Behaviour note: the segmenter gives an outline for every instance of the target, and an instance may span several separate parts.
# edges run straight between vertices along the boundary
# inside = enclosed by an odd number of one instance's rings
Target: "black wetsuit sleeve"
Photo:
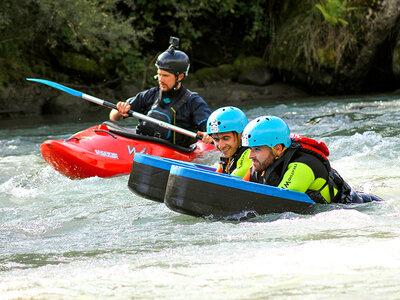
[[[128,99],[125,101],[131,106],[131,110],[144,114],[148,114],[147,113],[151,108],[156,98],[155,99],[156,93],[157,88],[152,88],[152,89],[140,92],[135,96]]]
[[[207,125],[206,119],[205,121],[199,124],[198,126],[198,130],[202,132],[206,132],[206,123]]]
[[[206,126],[206,122],[211,113],[211,111],[208,106],[207,104],[200,96],[196,95],[191,101],[191,105],[192,117],[193,123],[199,127],[197,128],[202,128],[202,131],[205,131]]]

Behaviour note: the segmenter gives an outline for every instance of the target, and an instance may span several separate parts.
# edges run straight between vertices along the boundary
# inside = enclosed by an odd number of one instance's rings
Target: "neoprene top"
[[[211,111],[205,101],[196,93],[191,93],[189,98],[176,112],[175,125],[194,132],[206,130],[206,122],[211,112]],[[153,105],[158,98],[160,93],[159,91],[159,87],[155,87],[148,90],[140,92],[135,96],[127,100],[127,103],[131,105],[131,109],[142,114],[146,114],[151,110]],[[162,95],[163,102],[170,103],[165,105],[173,105],[175,100],[179,98],[180,94],[186,92],[186,88],[181,87],[178,91],[174,91],[163,92]],[[197,141],[196,139],[192,139],[182,134],[177,134],[177,143],[183,146],[187,146]]]
[[[264,171],[254,172],[250,167],[250,181],[276,186],[282,188],[305,193],[312,191],[320,191],[320,193],[327,203],[330,203],[331,199],[330,198],[329,187],[326,183],[326,179],[328,178],[328,172],[324,164],[314,155],[298,150],[293,156],[286,169],[287,170],[282,170],[287,152]],[[335,189],[335,194],[338,192]]]
[[[220,173],[225,173],[240,177],[244,177],[248,171],[252,163],[249,157],[250,149],[245,147],[240,147],[230,159],[223,157],[220,158],[220,163],[216,171]]]

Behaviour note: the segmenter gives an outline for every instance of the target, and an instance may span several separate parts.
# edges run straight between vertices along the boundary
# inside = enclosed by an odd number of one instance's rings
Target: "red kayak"
[[[60,173],[71,178],[84,178],[96,176],[105,178],[109,177],[129,174],[132,166],[134,154],[137,152],[184,161],[191,161],[200,156],[203,152],[208,151],[215,150],[215,146],[205,144],[200,141],[188,148],[183,147],[171,144],[165,140],[153,137],[136,134],[134,129],[121,127],[111,122],[105,122],[103,124],[91,127],[75,134],[67,139],[59,140],[48,140],[43,143],[40,148],[43,158]]]

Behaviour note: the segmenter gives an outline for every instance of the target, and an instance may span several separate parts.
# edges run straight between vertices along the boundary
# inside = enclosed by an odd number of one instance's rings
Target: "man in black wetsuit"
[[[291,138],[288,125],[280,118],[273,116],[262,116],[250,122],[245,128],[242,135],[242,145],[250,147],[250,152],[249,157],[252,161],[252,165],[248,173],[244,178],[245,180],[305,193],[309,195],[311,199],[318,203],[362,203],[374,201],[381,201],[382,199],[373,195],[354,192],[335,170],[331,168],[328,159],[329,151],[325,144],[314,140],[297,135]]]
[[[156,63],[157,70],[158,86],[142,92],[124,102],[117,102],[117,110],[113,109],[110,113],[110,121],[120,121],[129,116],[127,112],[131,110],[147,115],[154,118],[194,132],[202,131],[206,131],[206,122],[211,112],[205,101],[196,93],[191,92],[182,85],[182,80],[187,76],[190,65],[188,56],[184,52],[174,49],[178,47],[176,38],[171,38],[170,42],[171,44],[167,50],[158,56]],[[188,147],[197,141],[197,140],[147,121],[141,121],[137,128],[137,133],[145,135],[159,137],[179,146]]]

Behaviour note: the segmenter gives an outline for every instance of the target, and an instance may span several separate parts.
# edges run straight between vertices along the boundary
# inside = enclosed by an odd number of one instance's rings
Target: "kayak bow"
[[[48,140],[43,143],[40,148],[43,158],[60,173],[71,178],[84,178],[96,176],[104,178],[129,174],[131,170],[133,160],[135,153],[146,153],[157,156],[171,158],[184,161],[190,161],[202,155],[204,151],[215,150],[214,146],[205,144],[200,140],[190,148],[187,148],[171,144],[165,140],[153,137],[140,135],[136,134],[134,129],[121,127],[111,122],[106,122],[100,125],[91,127],[75,134],[68,139],[58,140]]]

